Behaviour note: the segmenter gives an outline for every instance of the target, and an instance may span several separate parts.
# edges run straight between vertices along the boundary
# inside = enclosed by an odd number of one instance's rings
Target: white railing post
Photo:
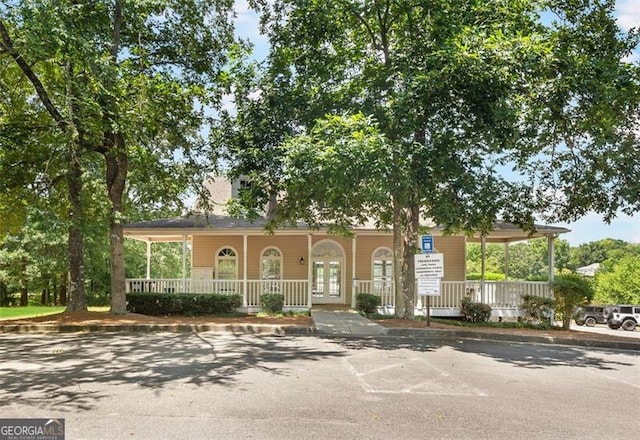
[[[248,308],[247,293],[247,261],[248,263],[247,251],[248,247],[247,242],[247,234],[243,234],[243,308]]]

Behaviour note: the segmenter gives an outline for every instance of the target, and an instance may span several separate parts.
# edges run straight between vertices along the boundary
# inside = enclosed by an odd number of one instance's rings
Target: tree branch
[[[44,86],[30,66],[15,48],[9,33],[2,20],[0,20],[0,35],[2,38],[2,44],[4,51],[9,53],[33,86],[46,109],[61,130],[65,133],[68,123],[64,119],[62,115],[51,101],[46,91]]]

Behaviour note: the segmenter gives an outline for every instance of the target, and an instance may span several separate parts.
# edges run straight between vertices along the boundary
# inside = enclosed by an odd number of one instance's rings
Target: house
[[[600,263],[594,263],[589,265],[580,267],[576,269],[576,273],[588,277],[594,277],[596,273],[599,269],[601,265]]]
[[[305,224],[298,224],[296,228],[276,230],[273,234],[265,233],[266,218],[261,218],[253,222],[232,218],[217,209],[213,213],[192,215],[127,224],[124,229],[125,237],[147,243],[147,277],[127,279],[127,290],[132,291],[214,293],[237,293],[243,297],[243,311],[253,312],[261,310],[260,295],[275,292],[284,294],[286,310],[307,310],[315,306],[329,304],[355,308],[356,295],[361,292],[372,293],[381,296],[384,310],[393,312],[394,302],[392,236],[390,232],[377,230],[371,225],[354,226],[352,238],[330,235],[325,231],[308,229]],[[551,295],[547,282],[466,281],[466,242],[505,243],[505,256],[508,260],[508,243],[547,236],[552,262],[554,238],[570,230],[559,227],[537,225],[533,234],[506,223],[496,222],[492,233],[482,236],[445,236],[437,225],[431,229],[434,251],[444,255],[444,275],[440,281],[440,295],[430,298],[431,316],[458,316],[461,299],[467,295],[478,301],[491,305],[495,316],[518,316],[522,294]],[[183,242],[183,276],[179,279],[150,279],[150,266],[152,243]],[[241,183],[217,179],[208,190],[218,200],[236,196]],[[422,297],[417,297],[416,314],[424,313]],[[550,263],[550,278],[553,278],[553,262]],[[190,276],[186,277],[188,264]]]

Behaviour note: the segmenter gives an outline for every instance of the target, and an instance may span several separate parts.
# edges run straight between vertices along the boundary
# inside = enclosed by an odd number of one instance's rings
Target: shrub
[[[473,302],[470,298],[466,297],[462,299],[460,308],[462,320],[473,322],[488,322],[490,319],[492,310],[490,306],[486,304]]]
[[[262,307],[262,309],[271,314],[281,313],[283,309],[284,303],[284,295],[275,293],[266,293],[260,296]]]
[[[549,321],[552,311],[555,306],[555,301],[551,298],[533,295],[522,295],[523,303],[521,307],[526,313],[525,321],[538,324]]]
[[[358,312],[366,317],[371,317],[377,313],[377,309],[381,304],[381,298],[377,295],[366,293],[359,293],[356,297],[356,309]]]
[[[557,310],[562,319],[563,329],[568,330],[570,327],[570,322],[576,308],[581,305],[588,304],[594,296],[594,292],[589,280],[578,274],[571,273],[571,274],[558,275],[550,285],[553,289],[556,302]]]
[[[210,314],[212,315],[233,313],[243,304],[240,295],[234,294],[232,295],[226,294],[158,293],[132,292],[127,294],[127,310],[131,312],[154,316],[173,315],[185,315],[190,316]]]

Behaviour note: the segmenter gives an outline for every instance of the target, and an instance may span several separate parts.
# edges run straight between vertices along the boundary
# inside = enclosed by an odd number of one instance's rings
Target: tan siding
[[[307,279],[308,275],[308,266],[307,235],[293,236],[282,236],[273,235],[269,236],[248,236],[248,279],[260,279],[260,261],[262,253],[265,248],[273,246],[279,249],[283,258],[283,279],[296,280]],[[304,264],[300,265],[300,257],[304,257]]]
[[[193,240],[192,261],[192,267],[215,267],[215,255],[222,247],[230,247],[236,250],[237,256],[238,279],[242,279],[243,269],[243,258],[242,254],[243,248],[243,236],[195,236]]]
[[[307,235],[258,235],[247,237],[248,257],[248,279],[260,279],[260,256],[266,247],[273,246],[279,249],[283,256],[283,279],[308,279],[309,261],[307,245]],[[199,268],[214,267],[215,253],[224,246],[229,246],[235,249],[238,255],[238,278],[243,279],[243,236],[195,236],[193,242],[192,267]],[[436,251],[444,253],[445,271],[444,280],[460,281],[465,279],[465,237],[446,237],[434,236]],[[384,236],[376,235],[364,235],[356,237],[356,269],[355,278],[366,280],[371,279],[371,260],[373,252],[380,247],[393,248],[391,235]],[[343,282],[347,293],[347,302],[349,302],[352,283],[352,241],[341,237],[326,235],[312,235],[312,245],[326,239],[336,241],[342,248],[345,255],[345,274]],[[299,264],[300,257],[304,257],[304,264]]]
[[[358,236],[356,240],[357,245],[356,256],[356,261],[357,265],[356,270],[356,278],[363,280],[370,280],[372,277],[372,256],[376,249],[382,247],[386,247],[393,251],[393,240],[391,236]]]

